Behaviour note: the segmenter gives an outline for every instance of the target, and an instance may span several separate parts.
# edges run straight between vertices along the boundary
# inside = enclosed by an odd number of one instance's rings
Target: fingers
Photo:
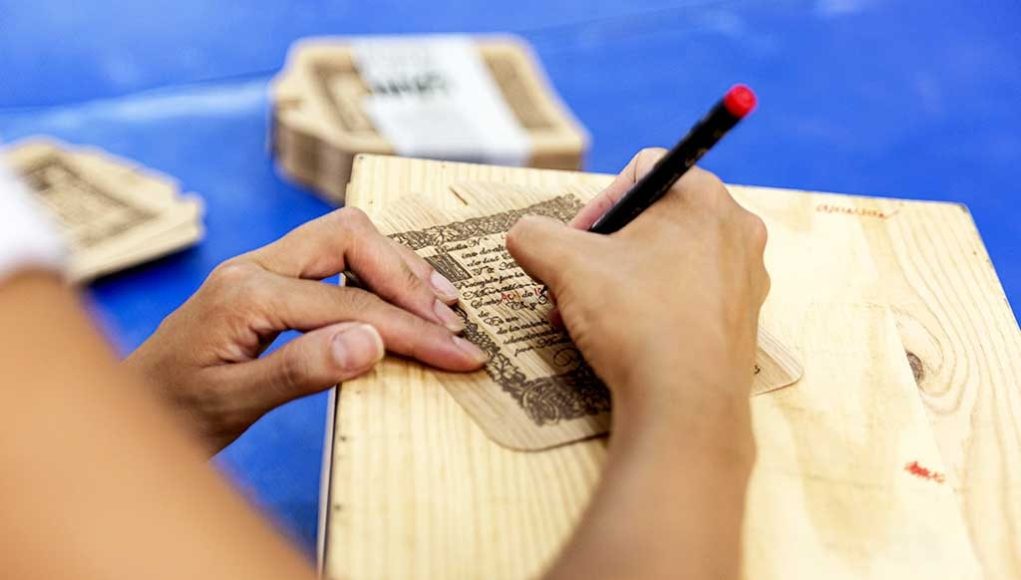
[[[587,230],[604,214],[640,179],[654,167],[655,163],[666,154],[666,150],[661,148],[647,148],[642,150],[632,158],[626,167],[620,172],[609,186],[594,198],[569,222],[570,226],[578,229]]]
[[[347,267],[357,275],[362,282],[378,296],[419,316],[442,325],[455,333],[463,329],[463,323],[445,302],[451,298],[449,291],[444,298],[440,298],[430,282],[422,279],[409,265],[409,257],[402,254],[390,240],[378,232],[366,219],[359,228],[357,239],[346,246]],[[425,270],[420,263],[415,263],[423,275]],[[433,268],[428,267],[431,276]]]
[[[270,244],[243,256],[256,262],[268,270],[287,277],[323,279],[341,273],[346,269],[346,247],[352,240],[360,235],[362,227],[357,211],[344,208],[306,223],[290,232],[278,240]]]
[[[384,299],[424,318],[443,325],[456,332],[464,326],[446,304],[456,300],[456,288],[440,276],[422,259],[399,250],[397,245],[379,232],[364,213],[354,208],[344,208],[298,228],[276,242],[249,254],[248,258],[254,260],[268,270],[286,277],[322,279],[350,269],[368,287]]]
[[[272,324],[277,327],[301,330],[311,330],[341,321],[358,321],[370,324],[379,332],[387,350],[401,355],[408,356],[442,369],[456,371],[468,371],[480,368],[488,358],[480,349],[464,339],[456,336],[442,325],[430,322],[389,303],[362,289],[339,287],[314,281],[279,278],[277,287],[266,295],[277,297],[267,309],[267,316],[274,316]]]
[[[415,275],[430,284],[433,290],[440,299],[449,304],[455,304],[459,298],[459,290],[446,278],[437,271],[423,258],[409,248],[390,239],[389,241]]]
[[[385,352],[383,338],[371,325],[355,322],[344,322],[315,330],[293,340],[265,358],[234,366],[233,372],[245,375],[247,380],[235,381],[247,391],[241,397],[257,408],[272,408],[296,398],[320,391],[368,372],[383,358]]]
[[[516,223],[508,233],[506,241],[508,251],[525,271],[532,277],[545,283],[553,293],[559,293],[563,280],[564,272],[579,252],[602,240],[599,236],[579,231],[550,218],[531,216],[525,216]]]

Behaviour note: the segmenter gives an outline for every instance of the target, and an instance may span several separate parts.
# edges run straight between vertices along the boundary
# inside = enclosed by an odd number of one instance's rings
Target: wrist
[[[636,382],[613,391],[612,439],[621,445],[665,447],[677,452],[692,451],[696,457],[710,457],[750,465],[754,459],[754,444],[749,396],[745,377],[691,373],[683,376],[653,377],[644,381],[635,375]]]

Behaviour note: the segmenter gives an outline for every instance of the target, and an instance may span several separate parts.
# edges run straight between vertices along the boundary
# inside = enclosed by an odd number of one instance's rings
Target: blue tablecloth
[[[136,346],[224,259],[266,243],[331,208],[277,176],[266,153],[267,83],[293,40],[308,35],[414,32],[515,32],[533,42],[555,86],[594,137],[587,169],[614,173],[642,145],[670,146],[733,81],[747,81],[760,95],[761,109],[704,162],[728,182],[961,202],[970,207],[1015,310],[1021,305],[1021,265],[1018,200],[1021,159],[1021,5],[1014,0],[993,0],[979,4],[947,0],[799,0],[742,2],[719,0],[521,0],[512,3],[439,0],[209,2],[182,0],[173,5],[109,0],[37,2],[0,1],[0,140],[47,133],[74,143],[99,146],[179,178],[185,190],[199,193],[206,201],[208,236],[198,248],[94,282],[89,296],[112,341],[125,353]],[[314,396],[274,411],[218,457],[218,463],[311,551],[315,530],[325,396]]]

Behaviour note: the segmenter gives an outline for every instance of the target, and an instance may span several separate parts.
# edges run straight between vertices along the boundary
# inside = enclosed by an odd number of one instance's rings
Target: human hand
[[[214,451],[225,447],[266,412],[290,400],[316,392],[368,372],[384,355],[384,349],[446,370],[475,371],[486,361],[483,351],[456,335],[464,325],[448,305],[457,302],[457,290],[423,259],[380,234],[362,211],[347,207],[301,226],[276,242],[223,263],[214,270],[196,294],[162,323],[155,333],[124,362],[142,375],[184,414]],[[329,285],[318,281],[345,271],[353,272],[367,289]],[[281,332],[295,329],[305,333],[267,356],[259,357]]]
[[[720,181],[710,173],[693,167],[664,197],[625,228],[609,237],[583,232],[656,163],[665,151],[648,149],[638,154],[607,189],[588,204],[568,226],[540,217],[523,217],[508,234],[507,249],[528,273],[545,283],[556,297],[562,322],[585,358],[614,394],[615,422],[621,414],[656,412],[665,408],[701,408],[687,403],[706,401],[705,397],[747,397],[751,385],[759,310],[769,288],[769,279],[762,262],[767,232],[761,220],[738,205]]]

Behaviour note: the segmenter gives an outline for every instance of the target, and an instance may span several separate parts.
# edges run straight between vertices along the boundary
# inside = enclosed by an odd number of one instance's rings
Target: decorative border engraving
[[[486,367],[487,374],[516,401],[537,426],[541,426],[603,413],[610,411],[610,397],[607,389],[573,346],[561,355],[578,357],[579,365],[567,373],[529,380],[511,358],[504,354],[495,340],[478,321],[459,308],[457,312],[465,319],[465,337],[490,355],[490,361]],[[565,221],[574,216],[582,207],[582,201],[574,195],[564,195],[520,209],[419,230],[392,234],[390,238],[417,251],[457,241],[504,233],[523,215],[539,215]],[[447,267],[446,262],[439,262],[438,258],[450,259],[445,256],[437,255],[428,258],[435,265],[443,264],[440,269]],[[460,288],[466,277],[456,276],[451,281]]]

